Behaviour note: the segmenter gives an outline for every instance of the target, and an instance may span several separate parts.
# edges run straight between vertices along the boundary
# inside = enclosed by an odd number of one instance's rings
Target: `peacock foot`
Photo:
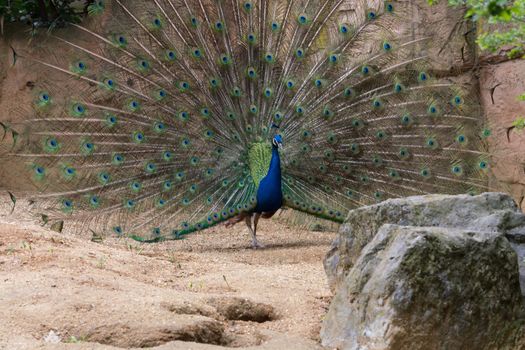
[[[265,247],[264,245],[260,243],[255,239],[253,239],[252,242],[252,247],[254,250],[257,249],[264,249]]]

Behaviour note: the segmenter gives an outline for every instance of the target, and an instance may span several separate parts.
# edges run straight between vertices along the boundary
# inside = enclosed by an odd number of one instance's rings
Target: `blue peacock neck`
[[[272,156],[267,176],[273,183],[273,181],[277,181],[279,185],[279,189],[281,185],[281,176],[280,157],[278,149],[278,147],[274,145],[272,145]]]

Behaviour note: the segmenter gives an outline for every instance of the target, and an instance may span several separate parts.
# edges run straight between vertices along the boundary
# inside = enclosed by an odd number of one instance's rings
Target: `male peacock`
[[[88,7],[93,17],[82,26],[71,24],[68,33],[53,34],[63,48],[43,54],[18,54],[18,60],[28,60],[40,65],[50,79],[36,84],[33,108],[24,124],[16,127],[20,135],[14,154],[27,160],[28,170],[41,191],[33,195],[35,205],[46,210],[50,218],[67,218],[94,232],[112,232],[148,242],[179,238],[222,222],[232,224],[245,220],[253,235],[253,247],[258,247],[256,228],[259,217],[271,217],[282,205],[324,219],[341,222],[348,209],[394,197],[419,194],[474,192],[483,189],[488,163],[483,140],[491,133],[482,124],[478,105],[460,85],[433,76],[428,61],[433,38],[405,30],[412,19],[410,2],[359,0],[206,0],[96,1]]]

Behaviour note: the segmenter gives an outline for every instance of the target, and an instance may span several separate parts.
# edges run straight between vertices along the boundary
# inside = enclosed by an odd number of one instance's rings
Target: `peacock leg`
[[[245,216],[245,221],[250,233],[252,236],[252,246],[255,250],[256,248],[255,243],[257,242],[255,237],[255,233],[252,224],[252,218],[257,214],[253,213],[250,215]]]
[[[260,244],[257,240],[256,235],[257,226],[261,213],[254,213],[252,216],[253,229],[252,234],[252,245],[253,249],[264,248],[264,245]]]

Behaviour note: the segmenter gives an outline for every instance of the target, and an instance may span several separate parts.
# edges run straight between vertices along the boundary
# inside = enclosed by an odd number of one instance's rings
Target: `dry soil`
[[[12,213],[9,197],[0,195],[0,338],[0,349],[110,349],[114,348],[203,349],[245,348],[256,349],[317,349],[320,326],[331,296],[322,265],[322,259],[335,235],[331,232],[313,232],[291,228],[274,220],[260,221],[259,237],[266,250],[249,249],[249,237],[246,228],[240,224],[232,229],[220,227],[194,234],[184,240],[145,245],[125,238],[107,238],[100,242],[92,242],[90,238],[68,233],[58,233],[43,227],[28,212],[27,204],[21,199]]]

